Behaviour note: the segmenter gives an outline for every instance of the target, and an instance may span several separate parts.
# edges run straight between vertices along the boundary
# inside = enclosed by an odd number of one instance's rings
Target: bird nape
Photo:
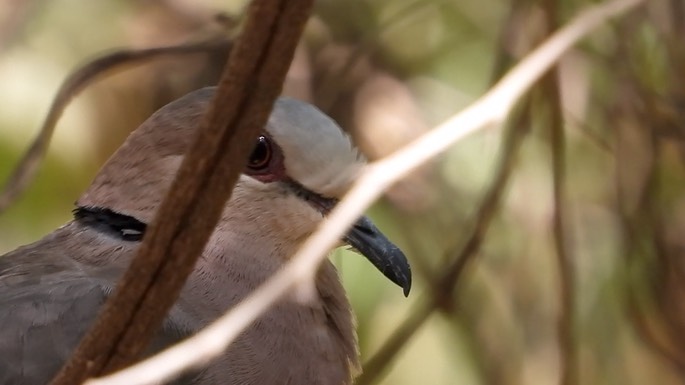
[[[212,87],[195,91],[157,111],[133,133],[100,170],[78,201],[73,220],[32,244],[22,246],[0,258],[0,384],[46,384],[68,358],[136,252],[147,226],[163,198],[216,90]],[[247,164],[223,210],[221,218],[180,295],[149,348],[149,355],[195,332],[220,316],[276,272],[295,252],[347,190],[365,162],[348,137],[330,118],[308,103],[286,98],[279,98]],[[286,296],[249,327],[224,353],[203,370],[176,380],[180,384],[266,384],[283,383],[335,385],[351,383],[359,368],[358,347],[350,305],[333,264],[325,260],[316,276],[316,296],[305,302]],[[362,217],[343,239],[367,258],[388,278],[403,288],[406,296],[411,286],[411,271],[404,254],[377,229],[368,218]]]

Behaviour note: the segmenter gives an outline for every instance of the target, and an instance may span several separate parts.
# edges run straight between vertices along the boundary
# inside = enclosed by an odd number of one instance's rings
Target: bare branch
[[[252,149],[244,143],[251,143],[265,124],[274,102],[280,93],[283,82],[312,5],[312,0],[256,0],[251,3],[243,32],[237,41],[225,69],[213,102],[182,164],[133,261],[121,280],[114,295],[110,297],[93,325],[68,362],[53,381],[54,385],[78,384],[90,377],[123,368],[137,359],[177,298],[214,228]]]
[[[575,338],[575,264],[568,245],[565,222],[566,214],[565,180],[566,176],[566,149],[561,94],[557,67],[553,67],[542,80],[542,88],[543,102],[548,112],[547,124],[550,131],[549,140],[551,156],[553,208],[552,228],[554,245],[559,276],[559,311],[557,323],[557,339],[559,347],[560,377],[559,385],[578,385],[578,355]],[[551,30],[558,25],[558,10],[553,0],[546,0],[543,5],[548,26]]]
[[[565,146],[562,111],[559,87],[556,70],[546,76],[544,80],[545,96],[550,111],[549,126],[551,131],[550,140],[552,168],[554,212],[553,219],[553,235],[559,273],[560,283],[559,293],[560,301],[560,310],[557,333],[560,352],[561,372],[560,385],[574,385],[578,383],[577,372],[577,354],[574,330],[575,298],[575,265],[568,249],[565,225],[565,176],[566,172],[565,159]]]
[[[384,373],[383,371],[410,338],[429,318],[437,309],[452,315],[456,314],[452,294],[468,264],[474,261],[480,250],[490,224],[500,206],[500,201],[514,168],[513,164],[529,126],[530,119],[529,96],[524,102],[519,114],[510,122],[496,171],[492,181],[474,216],[474,223],[465,243],[459,247],[445,252],[449,256],[450,264],[440,270],[439,274],[432,280],[430,297],[415,310],[411,312],[412,316],[404,321],[371,359],[364,364],[364,372],[356,379],[356,385],[363,385],[370,384]]]

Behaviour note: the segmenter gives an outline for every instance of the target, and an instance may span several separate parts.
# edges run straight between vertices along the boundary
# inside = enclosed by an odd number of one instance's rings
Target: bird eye
[[[270,140],[265,135],[260,135],[258,139],[257,143],[250,157],[247,165],[251,170],[258,171],[263,169],[267,167],[271,160],[273,153]]]
[[[245,174],[263,183],[269,183],[282,180],[287,177],[284,164],[284,157],[281,149],[277,142],[272,139],[268,134],[262,133],[258,138],[255,146],[250,156],[246,167],[244,171]]]

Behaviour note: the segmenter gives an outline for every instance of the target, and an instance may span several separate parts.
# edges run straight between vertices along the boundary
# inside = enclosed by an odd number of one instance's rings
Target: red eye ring
[[[269,183],[284,180],[287,176],[285,170],[284,159],[282,151],[278,143],[271,138],[267,133],[262,133],[257,139],[256,144],[251,154],[244,172],[247,175],[263,183]]]
[[[270,139],[264,135],[260,135],[258,139],[254,149],[251,154],[249,158],[247,166],[250,170],[255,171],[261,171],[267,168],[269,165],[273,156],[273,151]]]

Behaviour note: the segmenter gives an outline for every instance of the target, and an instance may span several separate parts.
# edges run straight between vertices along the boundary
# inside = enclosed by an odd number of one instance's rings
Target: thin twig
[[[88,385],[123,385],[150,384],[165,380],[220,353],[251,323],[285,294],[295,287],[310,289],[313,275],[326,252],[337,243],[341,235],[384,190],[423,163],[446,149],[457,141],[480,129],[500,124],[518,99],[523,94],[572,46],[606,21],[642,4],[646,0],[616,0],[592,7],[579,15],[530,54],[487,93],[469,107],[430,132],[389,156],[369,165],[345,197],[293,258],[276,274],[225,315],[192,337],[136,365],[101,379],[90,381]]]
[[[559,350],[560,374],[559,385],[574,385],[578,384],[576,335],[574,326],[576,293],[575,288],[575,264],[567,242],[567,230],[565,225],[566,211],[565,185],[566,175],[566,149],[564,127],[564,121],[560,87],[558,67],[554,66],[542,80],[542,95],[548,111],[548,120],[551,157],[553,201],[553,238],[559,276],[559,310],[557,326],[557,338]],[[558,11],[554,0],[546,0],[543,5],[545,15],[550,32],[558,25]]]
[[[557,330],[561,359],[561,385],[574,385],[578,383],[577,372],[577,354],[575,342],[574,322],[575,306],[575,265],[568,249],[565,225],[565,177],[566,173],[565,158],[565,142],[563,130],[563,121],[560,103],[561,103],[556,75],[556,70],[548,75],[546,99],[548,98],[551,115],[549,124],[551,132],[550,139],[552,158],[553,190],[553,224],[554,244],[559,271],[560,287],[560,311]]]
[[[553,211],[552,228],[555,252],[559,271],[559,286],[560,308],[558,316],[557,332],[560,356],[560,385],[577,385],[575,336],[574,332],[575,284],[574,264],[568,250],[565,225],[565,143],[561,103],[556,70],[552,70],[544,79],[544,97],[549,113],[550,145],[552,171]]]
[[[232,41],[225,39],[213,39],[195,43],[188,43],[174,46],[135,50],[118,50],[93,59],[70,74],[60,87],[37,136],[16,166],[0,193],[0,214],[6,210],[22,193],[29,185],[34,178],[43,159],[57,123],[70,101],[89,85],[118,71],[134,67],[146,62],[165,56],[170,56],[203,53],[218,50],[230,51]]]
[[[517,116],[513,119],[505,133],[504,146],[490,186],[474,216],[475,221],[465,243],[455,250],[447,250],[451,262],[446,268],[442,268],[438,276],[434,278],[429,299],[416,310],[412,311],[412,316],[403,322],[372,358],[363,365],[364,371],[356,380],[355,385],[364,385],[372,383],[386,371],[389,361],[392,361],[416,330],[420,328],[435,310],[440,310],[450,315],[456,314],[452,293],[466,268],[477,256],[491,222],[499,208],[500,202],[514,167],[515,159],[530,122],[529,98],[526,99]]]
[[[251,143],[265,124],[274,102],[281,92],[283,81],[293,57],[295,48],[311,10],[313,0],[255,0],[250,4],[244,30],[236,42],[224,71],[213,101],[169,190],[147,231],[139,250],[119,283],[115,292],[107,301],[93,325],[81,342],[68,362],[53,381],[54,385],[78,384],[90,377],[114,371],[126,366],[137,359],[177,298],[186,280],[220,217],[223,207],[243,169],[251,148],[244,143]]]

